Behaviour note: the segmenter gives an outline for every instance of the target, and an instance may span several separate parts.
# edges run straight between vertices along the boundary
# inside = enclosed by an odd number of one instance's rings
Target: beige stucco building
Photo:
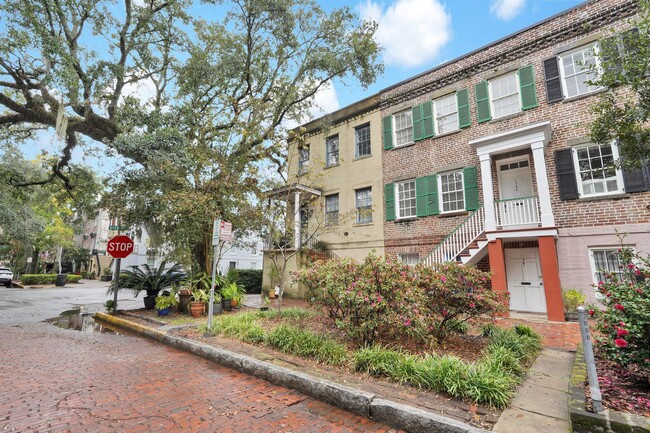
[[[373,251],[383,255],[383,191],[381,149],[381,120],[378,96],[373,96],[293,130],[289,141],[288,158],[288,185],[269,193],[271,206],[282,211],[281,223],[271,223],[274,231],[267,240],[265,250],[263,288],[271,288],[280,282],[275,275],[283,268],[281,264],[287,261],[285,275],[317,258],[325,256],[351,257],[360,260]],[[300,296],[304,293],[298,285],[287,284],[285,293],[289,296]]]

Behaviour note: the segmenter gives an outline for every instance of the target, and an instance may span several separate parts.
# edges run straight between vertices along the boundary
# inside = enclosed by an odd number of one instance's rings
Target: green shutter
[[[460,90],[456,92],[457,103],[458,109],[458,122],[459,128],[465,128],[471,126],[471,118],[469,100],[469,93],[467,88]]]
[[[396,217],[395,210],[394,183],[390,183],[385,185],[385,215],[386,221],[391,221],[395,220],[395,215]]]
[[[419,217],[423,217],[429,215],[428,208],[428,186],[425,178],[416,178],[415,182],[416,188],[416,215]]]
[[[465,167],[463,170],[463,175],[465,199],[465,206],[466,210],[474,210],[478,209],[479,205],[477,171],[476,167]]]
[[[424,178],[427,184],[428,198],[428,215],[435,215],[439,214],[438,190],[437,183],[437,175],[433,174]]]
[[[383,127],[384,147],[385,151],[393,148],[392,124],[392,114],[383,118]]]
[[[521,94],[522,110],[527,110],[538,106],[535,84],[533,66],[530,65],[525,67],[520,68],[518,72],[519,76],[520,90]]]
[[[490,107],[489,95],[488,88],[488,84],[486,80],[475,85],[475,90],[477,109],[477,117],[478,123],[482,123],[491,120]]]
[[[428,138],[434,136],[433,111],[433,105],[432,101],[426,101],[422,106],[422,120],[423,138]]]
[[[422,104],[412,107],[412,121],[413,141],[418,141],[424,138],[423,115]]]

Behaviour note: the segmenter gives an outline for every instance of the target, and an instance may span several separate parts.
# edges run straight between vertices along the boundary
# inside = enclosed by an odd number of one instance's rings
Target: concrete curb
[[[394,428],[414,433],[479,433],[488,431],[475,428],[467,424],[406,405],[379,398],[373,394],[301,373],[247,356],[217,348],[188,339],[171,335],[145,326],[104,313],[99,312],[94,314],[96,319],[133,332],[171,346],[211,360],[222,365],[280,386],[297,390],[304,394],[346,410],[381,422]]]
[[[569,411],[572,431],[576,433],[606,432],[635,433],[650,433],[650,418],[640,416],[627,413],[619,412],[608,409],[599,414],[586,411],[585,406],[586,400],[584,388],[584,383],[587,379],[586,363],[584,357],[583,345],[579,345],[577,351],[569,383]]]

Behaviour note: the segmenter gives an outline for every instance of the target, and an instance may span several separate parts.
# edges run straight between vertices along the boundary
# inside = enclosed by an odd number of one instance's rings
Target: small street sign
[[[125,230],[129,227],[125,226],[113,225],[109,225],[109,230],[116,230],[118,231]]]
[[[223,221],[221,221],[220,225],[219,234],[219,239],[225,241],[232,240],[232,223]]]
[[[114,258],[119,259],[125,258],[130,255],[133,251],[134,247],[134,243],[132,239],[127,236],[123,235],[118,235],[109,240],[107,244],[107,250],[108,254]]]

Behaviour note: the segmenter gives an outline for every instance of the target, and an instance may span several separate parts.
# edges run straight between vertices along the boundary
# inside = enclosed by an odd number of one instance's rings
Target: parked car
[[[8,268],[4,267],[0,267],[0,284],[2,284],[6,286],[6,287],[10,287],[13,277],[13,272]]]

